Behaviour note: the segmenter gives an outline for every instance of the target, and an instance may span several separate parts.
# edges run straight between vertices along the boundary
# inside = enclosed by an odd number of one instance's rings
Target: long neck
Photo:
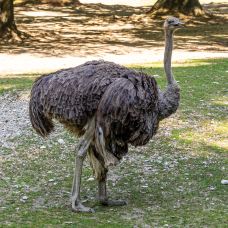
[[[173,46],[173,31],[165,29],[165,44],[164,61],[164,68],[166,75],[168,83],[169,84],[174,84],[175,82],[174,75],[173,77],[171,66],[171,62]]]
[[[161,120],[169,116],[173,113],[175,113],[179,105],[180,95],[179,91],[180,91],[178,84],[176,82],[172,73],[171,65],[171,61],[173,45],[173,31],[167,30],[165,30],[165,43],[164,64],[164,68],[166,75],[168,83],[168,87],[167,85],[165,92],[159,91],[159,100],[158,104],[159,112],[159,119]]]

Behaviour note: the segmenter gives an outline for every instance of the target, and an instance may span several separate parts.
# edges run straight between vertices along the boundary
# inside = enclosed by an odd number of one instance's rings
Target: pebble
[[[86,180],[88,181],[93,181],[94,179],[94,177],[91,177]]]
[[[59,140],[58,138],[58,143],[62,145],[65,144],[64,140],[60,138]]]
[[[228,180],[223,180],[225,179],[221,180],[221,184],[226,185],[228,184]]]
[[[41,149],[46,149],[46,145],[45,147],[44,145],[39,148]]]
[[[148,188],[148,185],[143,185],[142,188]]]
[[[25,195],[21,197],[20,201],[24,203],[25,202],[27,202],[25,201],[29,198]]]
[[[212,191],[214,191],[216,188],[214,186],[210,186],[209,190],[210,189]]]

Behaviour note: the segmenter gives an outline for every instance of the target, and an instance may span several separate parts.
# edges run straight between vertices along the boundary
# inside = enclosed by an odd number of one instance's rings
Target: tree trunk
[[[159,14],[176,13],[181,13],[187,15],[199,16],[204,14],[203,8],[202,7],[198,0],[158,0],[153,6],[149,12],[150,13]]]
[[[9,41],[21,41],[21,33],[17,28],[14,19],[14,13],[13,0],[0,0],[0,37]]]

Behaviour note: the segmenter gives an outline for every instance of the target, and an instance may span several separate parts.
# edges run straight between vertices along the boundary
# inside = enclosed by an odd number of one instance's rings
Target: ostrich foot
[[[82,204],[80,203],[81,202],[77,203],[77,205],[73,204],[72,207],[72,211],[75,212],[85,212],[94,213],[95,212],[94,209],[87,207],[86,207]]]
[[[127,205],[127,201],[123,200],[113,200],[103,199],[101,200],[102,199],[99,200],[101,205],[108,206],[122,206]]]

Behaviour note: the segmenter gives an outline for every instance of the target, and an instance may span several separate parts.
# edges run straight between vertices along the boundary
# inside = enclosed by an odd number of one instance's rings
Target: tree
[[[13,0],[0,0],[0,37],[9,41],[21,41],[22,37],[21,38],[22,34],[17,28],[14,18],[14,11]]]
[[[199,16],[204,14],[204,12],[199,0],[157,0],[157,1],[153,6],[149,12],[149,13],[158,14],[163,14],[172,13],[172,14],[176,12],[181,13],[186,15],[190,15]]]

